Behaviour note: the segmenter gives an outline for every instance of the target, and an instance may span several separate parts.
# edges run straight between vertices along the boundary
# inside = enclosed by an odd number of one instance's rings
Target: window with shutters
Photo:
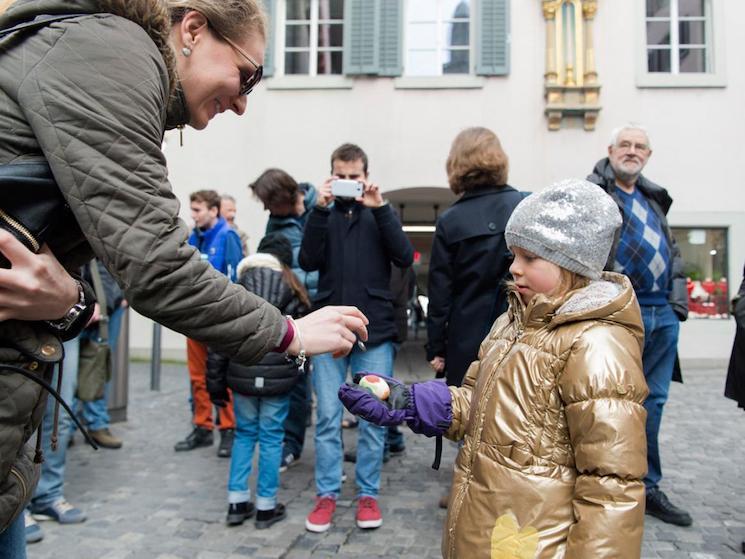
[[[470,74],[473,68],[472,55],[472,41],[471,22],[472,0],[406,0],[405,16],[404,43],[405,47],[404,74],[408,76],[437,76],[451,74]]]
[[[723,55],[721,40],[721,0],[640,0],[643,13],[639,18],[643,31],[641,32],[638,80],[638,86],[689,87],[724,86]]]
[[[274,44],[278,51],[275,62],[277,75],[298,75],[313,76],[342,74],[344,51],[344,0],[285,0],[277,3],[277,36]]]

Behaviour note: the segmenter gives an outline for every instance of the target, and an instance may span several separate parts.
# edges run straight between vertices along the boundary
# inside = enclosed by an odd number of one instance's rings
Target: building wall
[[[510,159],[510,183],[524,190],[538,190],[561,178],[587,175],[596,161],[605,155],[611,129],[629,120],[643,123],[649,128],[654,152],[644,174],[668,189],[675,200],[669,218],[674,226],[729,226],[729,276],[738,283],[745,255],[745,145],[745,68],[740,59],[740,27],[745,18],[745,3],[740,0],[714,0],[721,27],[716,30],[725,48],[716,53],[720,63],[726,55],[730,63],[725,66],[726,88],[637,88],[638,44],[643,44],[641,0],[600,1],[594,28],[597,70],[602,88],[600,98],[602,109],[594,132],[583,131],[580,121],[564,123],[561,131],[549,132],[544,115],[543,85],[545,25],[538,0],[511,1],[511,68],[509,76],[485,79],[482,89],[396,89],[396,80],[388,78],[353,79],[351,89],[281,89],[282,78],[268,79],[249,98],[247,113],[240,119],[231,113],[218,116],[205,131],[184,130],[184,145],[180,148],[177,131],[166,135],[166,151],[174,190],[183,203],[182,216],[188,220],[188,193],[205,187],[232,194],[238,199],[238,223],[250,234],[252,250],[261,238],[267,217],[260,204],[251,198],[246,185],[267,167],[280,166],[298,179],[320,184],[328,175],[330,151],[347,140],[360,144],[370,156],[371,179],[387,191],[413,187],[447,187],[444,164],[453,137],[466,126],[481,125],[496,130]],[[143,318],[134,318],[131,344],[133,348],[149,348],[151,329]],[[182,337],[166,333],[163,346],[177,353],[185,346]]]

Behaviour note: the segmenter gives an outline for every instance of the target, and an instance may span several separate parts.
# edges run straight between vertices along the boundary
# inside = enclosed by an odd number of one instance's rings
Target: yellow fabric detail
[[[510,514],[504,514],[498,518],[493,529],[491,539],[491,559],[534,559],[536,554],[539,539],[537,530],[531,526],[524,527],[521,531],[514,515]]]

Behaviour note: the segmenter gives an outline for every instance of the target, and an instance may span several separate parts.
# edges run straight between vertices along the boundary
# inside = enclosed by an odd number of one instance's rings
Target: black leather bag
[[[62,218],[67,207],[49,166],[46,161],[35,161],[10,164],[0,166],[0,227],[12,233],[21,243],[34,252],[38,252],[55,226]],[[65,14],[63,15],[41,15],[30,21],[24,22],[10,28],[0,30],[0,39],[15,33],[21,34],[32,32],[51,23],[79,16],[83,14]],[[10,265],[6,258],[0,254],[0,266],[7,269]]]
[[[63,216],[66,209],[65,201],[46,162],[27,162],[0,166],[0,226],[11,233],[30,250],[37,252],[46,241],[49,233]],[[2,257],[2,267],[8,267],[8,261]]]

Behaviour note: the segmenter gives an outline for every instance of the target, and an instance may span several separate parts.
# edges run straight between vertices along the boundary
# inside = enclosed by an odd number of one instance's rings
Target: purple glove
[[[382,426],[393,426],[406,422],[413,431],[430,437],[444,434],[452,422],[451,396],[448,387],[442,381],[429,381],[408,387],[392,378],[382,375],[377,375],[389,385],[391,393],[386,402],[381,400],[357,384],[364,374],[355,375],[353,384],[346,383],[339,388],[339,398],[347,409],[352,413],[371,423]]]

